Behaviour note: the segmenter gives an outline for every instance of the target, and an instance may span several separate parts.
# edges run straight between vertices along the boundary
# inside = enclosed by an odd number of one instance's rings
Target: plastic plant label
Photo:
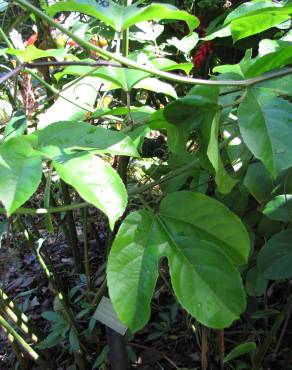
[[[113,330],[122,335],[126,335],[125,334],[128,328],[119,320],[115,311],[109,298],[105,297],[103,297],[100,302],[94,314],[94,318],[98,321],[109,327]]]

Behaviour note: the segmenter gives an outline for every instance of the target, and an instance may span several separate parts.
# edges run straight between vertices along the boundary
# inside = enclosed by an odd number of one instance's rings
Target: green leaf
[[[134,88],[137,89],[141,88],[152,91],[165,94],[177,98],[176,92],[171,85],[154,78],[149,77],[150,74],[146,72],[134,70],[126,68],[112,67],[101,67],[97,69],[92,67],[84,66],[70,66],[55,74],[56,79],[58,80],[65,75],[74,75],[79,76],[93,71],[91,75],[99,78],[103,81],[107,82],[107,91],[121,88],[125,91],[129,91]],[[189,73],[189,66],[185,64],[179,64],[172,62],[168,64],[167,59],[162,61],[149,61],[150,65],[155,66],[163,70],[182,69]],[[162,57],[157,59],[163,59]]]
[[[94,0],[78,0],[74,1],[72,0],[67,1],[61,1],[54,4],[46,8],[46,13],[53,17],[56,13],[65,11],[74,12],[79,12],[96,18],[101,20],[111,27],[116,30],[121,30],[122,21],[123,13],[123,7],[119,5],[112,1],[108,1],[108,6],[103,6],[101,3]]]
[[[257,85],[255,88],[263,88],[267,90],[265,91],[271,91],[278,95],[285,95],[292,96],[292,74],[279,78],[266,81],[265,81]]]
[[[207,41],[214,40],[212,39],[218,38],[222,38],[226,37],[231,36],[231,30],[229,25],[227,26],[222,28],[216,31],[215,31],[203,38],[202,39],[202,40]]]
[[[22,62],[30,62],[34,60],[42,58],[53,57],[57,59],[58,60],[63,60],[66,52],[64,48],[43,50],[37,48],[33,45],[29,45],[25,50],[13,49],[12,48],[8,49],[7,49],[6,53],[9,54],[17,56]]]
[[[150,302],[158,276],[158,262],[163,253],[166,242],[161,234],[155,219],[148,211],[143,210],[131,213],[123,222],[113,243],[109,256],[107,266],[107,278],[110,296],[114,307],[119,317],[132,331],[136,331],[143,327],[148,321],[150,317]]]
[[[170,148],[174,153],[181,154],[186,153],[186,143],[190,132],[200,126],[207,112],[217,106],[217,99],[219,91],[218,89],[209,89],[208,94],[205,87],[197,87],[192,89],[191,89],[188,95],[172,102],[165,107],[163,111],[157,111],[152,116],[149,123],[151,128],[167,128],[168,134],[168,143]]]
[[[238,110],[238,119],[241,133],[244,141],[256,158],[260,159],[274,178],[280,172],[292,166],[292,148],[291,144],[292,136],[292,105],[287,101],[281,98],[277,98],[276,94],[261,88],[250,89],[247,93]]]
[[[224,359],[224,363],[226,363],[230,361],[235,358],[247,353],[255,351],[257,348],[256,343],[254,342],[247,342],[238,345],[229,352],[228,355],[226,355]]]
[[[79,351],[80,349],[79,341],[77,333],[75,328],[73,326],[70,330],[69,335],[69,341],[70,347],[72,351]]]
[[[42,313],[41,316],[45,319],[49,321],[55,322],[62,321],[64,320],[62,316],[59,314],[53,311],[46,311]]]
[[[263,208],[263,213],[268,217],[273,220],[285,222],[289,222],[292,221],[292,195],[290,194],[282,194],[284,195],[279,195],[274,198],[268,203],[266,205],[264,209]]]
[[[5,128],[4,135],[4,141],[7,141],[14,137],[17,137],[23,135],[27,127],[27,119],[25,113],[22,111],[17,111],[15,112],[14,112],[12,117],[10,121]]]
[[[171,37],[173,38],[167,40],[168,44],[173,46],[175,47],[182,52],[188,55],[194,47],[195,47],[199,40],[198,35],[195,33],[191,33],[193,34],[184,37],[180,40],[176,37]]]
[[[202,130],[202,134],[204,138],[207,143],[206,153],[207,157],[211,164],[215,172],[215,181],[218,187],[218,191],[224,194],[229,194],[238,181],[230,176],[225,169],[220,154],[218,138],[219,130],[219,125],[221,113],[220,111],[213,111],[211,110],[206,116],[203,123]]]
[[[178,238],[170,243],[172,250],[167,252],[170,269],[172,285],[175,293],[179,301],[185,309],[193,315],[197,320],[210,327],[215,328],[221,328],[229,326],[234,320],[238,319],[240,314],[245,309],[245,297],[239,273],[223,252],[212,243],[204,240],[200,240],[193,237],[176,237]]]
[[[162,93],[166,95],[170,96],[176,99],[177,95],[175,90],[172,85],[161,81],[156,78],[150,78],[150,77],[144,79],[136,84],[134,86],[135,89],[144,89],[149,91],[153,91],[156,93]]]
[[[175,221],[180,221],[194,228],[197,236],[204,240],[216,245],[236,264],[246,264],[249,253],[250,245],[249,236],[245,228],[240,219],[221,203],[203,194],[181,191],[180,192],[172,193],[162,200],[160,207],[160,214],[169,219]]]
[[[268,281],[263,274],[259,271],[257,267],[252,267],[248,272],[246,278],[246,290],[249,295],[254,297],[263,295],[265,293],[268,283]]]
[[[290,5],[280,7],[269,7],[262,9],[256,10],[236,19],[232,20],[230,26],[232,34],[233,40],[237,41],[241,39],[264,31],[270,28],[278,25],[286,20],[290,19],[292,11],[292,6]]]
[[[53,123],[58,122],[60,118],[64,121],[80,121],[88,117],[93,110],[98,91],[102,84],[100,80],[94,77],[85,77],[80,81],[73,81],[63,86],[64,92],[62,92],[52,106],[48,108],[45,113],[38,115],[38,129],[41,129]]]
[[[268,279],[274,280],[281,279],[287,279],[292,277],[292,242],[291,244],[292,236],[292,229],[287,229],[289,230],[282,231],[271,238],[260,251],[258,256],[257,263],[259,269],[264,275]]]
[[[255,11],[260,11],[266,8],[276,7],[277,5],[276,3],[271,0],[260,0],[258,1],[246,2],[235,8],[226,18],[224,22],[224,25],[226,25],[238,18],[244,17],[250,13],[254,12]]]
[[[151,129],[156,129],[158,130],[163,129],[167,129],[167,141],[169,149],[174,153],[180,154],[186,152],[186,143],[189,133],[188,129],[189,125],[184,123],[176,125],[169,122],[165,119],[164,114],[164,110],[160,109],[153,113],[150,118],[148,124]]]
[[[42,168],[41,158],[34,150],[30,144],[21,137],[17,138],[14,138],[8,141],[0,147],[0,199],[4,205],[8,216],[25,203],[33,194],[36,190],[41,180]]]
[[[190,33],[199,25],[199,20],[194,16],[186,12],[187,11],[180,10],[174,6],[169,4],[156,3],[152,3],[145,7],[138,7],[137,4],[134,4],[125,8],[123,17],[123,21],[122,30],[126,29],[131,26],[143,21],[154,20],[171,19],[183,21],[187,23]]]
[[[238,64],[228,65],[222,65],[216,66],[212,69],[214,73],[219,73],[223,74],[232,73],[237,75],[243,78],[245,78],[245,76],[246,72],[253,63],[253,60],[251,59],[252,55],[252,51],[253,50],[249,49],[245,51],[245,54],[243,58]]]
[[[179,301],[196,319],[208,326],[219,328],[228,326],[238,317],[245,307],[245,296],[239,273],[232,263],[229,257],[238,253],[227,250],[233,248],[228,245],[226,254],[222,244],[227,244],[236,236],[238,243],[248,251],[249,247],[248,235],[237,217],[221,204],[205,196],[188,192],[179,192],[166,196],[161,205],[161,210],[157,216],[145,210],[133,212],[124,221],[113,243],[110,253],[107,266],[107,274],[109,293],[114,307],[120,319],[133,331],[137,331],[146,324],[150,316],[150,303],[158,275],[157,271],[159,259],[164,256],[168,258],[173,286]],[[209,206],[211,201],[212,213],[208,214],[202,214],[201,209]],[[218,238],[211,235],[212,231],[216,234],[221,233]],[[229,226],[228,230],[224,225],[223,218]],[[199,227],[199,222],[206,225]],[[195,220],[197,212],[198,222]],[[172,206],[175,199],[175,207]]]
[[[77,122],[72,121],[68,122],[58,122],[50,125],[43,129],[36,132],[38,139],[38,147],[40,151],[50,156],[50,152],[55,153],[55,147],[60,149],[83,150],[93,151],[95,153],[107,153],[115,155],[122,155],[139,157],[136,147],[130,137],[125,135],[120,132],[98,127],[82,122]]]
[[[53,347],[63,341],[64,341],[64,337],[62,336],[60,331],[53,331],[36,347],[39,349],[45,349]]]
[[[273,190],[273,182],[270,175],[266,169],[262,164],[258,162],[259,163],[253,163],[249,165],[247,172],[244,179],[244,184],[255,199],[260,203],[265,203],[271,198],[271,194]]]
[[[248,78],[258,76],[271,70],[283,67],[292,63],[292,46],[288,46],[272,53],[267,54],[262,57],[255,62],[246,72],[246,77]]]
[[[157,3],[151,4],[145,7],[139,7],[135,4],[125,7],[119,5],[109,0],[104,6],[103,3],[98,3],[94,0],[78,0],[74,1],[65,1],[59,2],[47,8],[47,13],[53,15],[61,11],[75,11],[92,16],[101,20],[119,32],[123,31],[131,26],[141,22],[151,20],[172,19],[184,21],[186,22],[191,33],[199,24],[199,22],[196,17],[169,4],[161,4]]]
[[[113,168],[107,163],[98,157],[91,154],[79,154],[66,160],[58,162],[55,159],[54,166],[60,177],[67,183],[73,186],[83,199],[92,204],[106,214],[109,219],[110,228],[113,228],[115,223],[122,215],[127,204],[127,193],[124,184]]]

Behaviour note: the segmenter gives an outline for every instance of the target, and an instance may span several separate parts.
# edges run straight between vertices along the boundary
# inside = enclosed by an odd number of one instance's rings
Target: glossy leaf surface
[[[92,204],[106,214],[109,220],[110,227],[113,228],[114,224],[123,213],[127,204],[127,195],[125,187],[122,181],[113,168],[107,163],[100,158],[91,154],[78,154],[64,160],[54,162],[54,166],[61,179],[73,186],[83,199]]]
[[[172,284],[178,299],[182,306],[198,320],[208,326],[219,328],[228,326],[238,317],[245,307],[245,296],[239,273],[228,256],[234,257],[235,253],[229,251],[225,252],[223,245],[231,242],[230,228],[239,240],[237,241],[248,253],[249,245],[248,236],[243,226],[230,211],[218,202],[214,201],[203,195],[186,192],[169,194],[162,202],[160,212],[155,215],[146,210],[134,212],[125,219],[113,243],[108,262],[107,272],[109,291],[115,310],[122,321],[129,326],[132,331],[137,331],[147,323],[150,315],[150,302],[157,279],[157,268],[160,257],[166,256],[170,267]],[[209,199],[213,207],[212,215],[208,215],[209,230],[200,229],[194,212],[195,208],[199,219],[204,216],[200,210],[209,206]],[[231,223],[228,231],[221,221],[216,229],[219,218]],[[212,234],[211,227],[218,234],[220,229],[222,234],[216,239]]]
[[[236,264],[245,264],[249,253],[250,243],[248,234],[240,219],[221,203],[203,194],[182,191],[170,194],[162,200],[160,208],[160,214],[170,219],[180,221],[193,227],[197,235],[202,239],[210,242],[221,248],[226,255]]]

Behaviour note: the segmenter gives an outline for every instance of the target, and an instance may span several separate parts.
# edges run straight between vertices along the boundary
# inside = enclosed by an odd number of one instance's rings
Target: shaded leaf
[[[226,355],[224,359],[224,363],[226,363],[232,360],[233,359],[238,357],[242,355],[256,350],[257,348],[256,343],[254,342],[248,342],[237,345],[235,348],[234,348]]]
[[[11,119],[5,128],[4,135],[4,141],[7,141],[14,137],[17,137],[23,135],[27,127],[27,119],[25,113],[22,111],[17,111],[15,112],[14,112],[12,117]]]
[[[286,279],[291,278],[292,274],[292,229],[288,229],[280,232],[272,237],[265,245],[260,251],[258,256],[257,263],[259,269],[267,279],[275,280],[280,279]]]
[[[268,281],[264,275],[256,268],[258,267],[252,267],[248,272],[246,278],[246,287],[247,293],[251,296],[260,296],[264,294],[267,288],[268,282]]]

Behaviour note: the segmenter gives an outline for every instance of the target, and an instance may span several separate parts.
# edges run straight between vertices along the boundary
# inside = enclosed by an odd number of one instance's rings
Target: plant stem
[[[91,272],[89,260],[88,245],[88,225],[87,208],[86,208],[82,210],[83,222],[83,234],[84,260],[84,266],[86,277],[86,287],[89,292],[91,289]]]
[[[17,341],[24,350],[41,368],[42,369],[50,369],[50,367],[48,363],[41,357],[39,353],[34,350],[14,329],[6,320],[0,313],[0,325],[4,327],[10,335],[12,335],[15,340]]]
[[[290,313],[292,308],[292,295],[290,295],[282,311],[278,314],[270,331],[266,337],[264,341],[259,348],[255,356],[252,366],[252,370],[259,370],[263,361],[264,358],[278,330],[285,319]]]
[[[212,80],[207,80],[185,77],[180,76],[154,68],[145,66],[127,58],[110,52],[99,47],[79,37],[75,34],[69,31],[59,23],[56,23],[53,19],[25,0],[14,0],[15,3],[30,11],[35,15],[47,21],[49,24],[63,32],[75,41],[86,50],[92,50],[99,54],[102,57],[111,59],[129,67],[131,67],[168,80],[179,83],[183,83],[195,85],[220,86],[238,86],[247,87],[268,80],[283,76],[292,73],[292,68],[288,68],[278,71],[269,73],[262,76],[244,80],[224,80],[220,81]]]
[[[70,237],[71,245],[72,252],[75,263],[76,269],[77,272],[80,273],[84,271],[83,267],[81,263],[81,258],[78,243],[78,238],[74,219],[72,210],[68,210],[66,213],[66,218]],[[65,205],[71,205],[71,198],[68,185],[62,180],[60,180],[60,183],[64,201]]]
[[[82,203],[73,204],[61,206],[53,207],[47,209],[43,208],[38,208],[36,209],[21,207],[13,212],[15,214],[25,215],[26,214],[31,215],[35,215],[40,214],[38,215],[52,213],[65,212],[78,209],[84,208],[89,206],[90,204],[86,202],[82,202]],[[0,208],[0,214],[6,214],[6,212],[5,208]]]
[[[124,336],[116,332],[110,328],[106,326],[106,331],[107,339],[109,347],[111,368],[113,370],[128,370],[129,364],[127,349]],[[130,158],[125,156],[120,156],[117,171],[126,187],[127,184],[127,171],[128,165]],[[122,53],[124,57],[128,57],[129,37],[129,31],[125,30],[122,35]],[[107,256],[110,249],[111,243],[112,245],[113,233],[108,226],[107,241]],[[122,92],[122,99],[123,103],[127,105],[128,109],[128,114],[130,115],[129,107],[130,103],[129,96],[129,92]],[[130,4],[130,0],[122,0],[122,5],[127,6]],[[119,49],[116,50],[116,55],[119,56]],[[119,42],[117,45],[119,46]]]
[[[10,48],[14,48],[12,43],[10,41],[6,35],[3,29],[2,28],[1,26],[0,29],[0,36],[7,45]]]
[[[52,175],[53,169],[53,165],[54,164],[50,163],[48,174],[46,180],[46,182],[44,194],[44,208],[49,208],[50,204],[50,194]],[[52,220],[50,214],[46,214],[45,217],[45,224],[46,228],[49,233],[53,233],[54,231]]]

